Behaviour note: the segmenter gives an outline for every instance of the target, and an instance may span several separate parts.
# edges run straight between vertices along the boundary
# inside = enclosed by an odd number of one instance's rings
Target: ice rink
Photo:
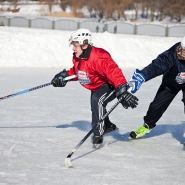
[[[73,169],[66,169],[64,162],[65,158],[87,133],[91,128],[90,91],[87,90],[80,86],[78,82],[69,82],[65,88],[55,88],[51,86],[40,89],[18,96],[4,100],[0,102],[1,113],[0,130],[0,185],[8,185],[12,184],[21,185],[97,185],[124,185],[183,185],[185,182],[185,153],[183,143],[185,140],[185,130],[184,111],[181,91],[177,96],[151,133],[144,138],[136,140],[128,140],[129,132],[138,128],[143,124],[143,119],[150,103],[153,99],[158,87],[162,81],[160,76],[144,84],[136,94],[139,99],[139,106],[135,109],[125,109],[120,105],[110,114],[110,118],[119,128],[119,130],[111,133],[104,137],[104,146],[98,150],[93,150],[90,136],[85,142],[75,153],[72,157]],[[61,69],[17,68],[0,68],[0,97],[50,82],[53,77]],[[135,68],[123,68],[122,70],[127,78],[131,77]],[[114,101],[108,105],[108,109],[116,102]]]

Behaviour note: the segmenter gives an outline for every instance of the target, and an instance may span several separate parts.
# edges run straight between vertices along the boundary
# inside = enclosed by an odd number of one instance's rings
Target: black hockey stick
[[[92,133],[93,131],[93,127],[88,133],[79,143],[66,158],[65,161],[65,166],[68,168],[72,168],[73,166],[71,162],[71,157],[77,150],[85,141]],[[95,127],[98,127],[101,123],[117,106],[123,99],[123,96],[121,96],[121,97],[110,109],[99,121]]]
[[[16,93],[8,95],[1,97],[0,96],[0,101],[3,100],[13,97],[19,95],[29,92],[31,92],[31,91],[39,89],[47,86],[51,85],[51,83],[48,83],[38,86],[28,89],[20,91]],[[76,77],[76,75],[71,75],[73,76],[69,76],[63,79],[62,81],[66,81],[72,79]]]

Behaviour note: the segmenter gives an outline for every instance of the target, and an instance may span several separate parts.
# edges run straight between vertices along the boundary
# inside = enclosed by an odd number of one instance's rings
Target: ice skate
[[[119,129],[116,125],[110,122],[105,128],[105,130],[103,135],[107,134],[111,132]]]
[[[94,135],[92,139],[93,146],[95,149],[99,149],[101,146],[103,142],[103,136],[96,136]]]
[[[148,132],[149,134],[152,129],[149,128],[148,125],[145,124],[138,129],[139,130],[133,131],[130,133],[130,138],[135,139],[140,138],[148,134]]]

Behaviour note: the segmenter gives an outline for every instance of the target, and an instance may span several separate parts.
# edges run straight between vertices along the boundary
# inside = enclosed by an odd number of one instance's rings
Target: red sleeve
[[[74,68],[74,66],[68,70],[67,71],[68,76],[76,75]],[[71,80],[72,81],[77,81],[79,79],[77,77]]]
[[[105,52],[98,57],[97,65],[97,69],[96,69],[99,73],[107,78],[108,82],[116,88],[120,85],[128,83],[127,82],[127,81],[121,70],[111,57],[109,53],[105,51]]]

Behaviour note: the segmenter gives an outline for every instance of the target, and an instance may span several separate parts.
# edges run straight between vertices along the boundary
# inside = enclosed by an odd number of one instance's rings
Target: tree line
[[[40,1],[38,2],[42,4],[44,3],[49,5],[49,8],[51,12],[52,10],[52,5],[55,4],[60,4],[61,10],[65,11],[68,6],[70,6],[72,11],[74,14],[78,14],[80,10],[84,7],[88,7],[87,8],[91,16],[96,18],[96,17],[100,18],[120,20],[120,18],[125,19],[123,20],[131,19],[136,22],[138,18],[150,19],[150,21],[152,21],[156,20],[161,21],[165,19],[166,17],[170,17],[171,20],[176,20],[176,22],[180,22],[185,15],[185,0],[33,0],[36,1]],[[127,10],[131,10],[134,12],[132,18],[128,18],[125,13]],[[22,0],[8,0],[14,4],[15,8],[17,4],[21,4]],[[5,0],[0,0],[1,3]],[[26,1],[29,2],[29,0]]]
[[[127,20],[125,13],[126,10],[133,10],[135,16],[131,19],[136,20],[137,20],[139,16],[146,19],[150,18],[151,21],[157,20],[160,21],[164,20],[167,16],[171,18],[171,20],[175,20],[179,23],[184,15],[185,17],[185,4],[184,0],[87,0],[77,0],[79,1],[73,0],[60,0],[61,7],[65,12],[65,10],[69,5],[71,7],[74,13],[75,13],[80,9],[85,6],[87,7],[92,17],[97,15],[100,19],[101,18],[105,17],[106,19],[113,18],[116,12],[118,21],[121,17]]]

